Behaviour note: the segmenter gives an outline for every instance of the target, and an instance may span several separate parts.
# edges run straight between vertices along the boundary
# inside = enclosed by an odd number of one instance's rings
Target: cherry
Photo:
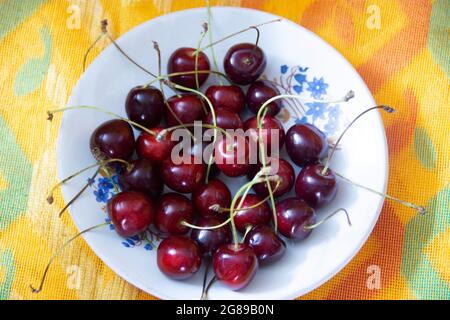
[[[295,198],[288,198],[281,201],[276,204],[276,210],[278,229],[280,233],[288,238],[298,240],[305,239],[313,230],[305,227],[316,223],[316,217],[315,212],[305,201]]]
[[[155,163],[160,163],[164,160],[170,157],[172,149],[178,143],[171,140],[171,132],[169,132],[163,137],[159,140],[154,136],[144,131],[139,135],[136,144],[136,150],[139,157],[147,159]],[[164,128],[152,128],[151,130],[157,134],[161,132]]]
[[[130,158],[134,152],[135,146],[134,134],[131,126],[126,121],[114,119],[105,122],[95,129],[90,138],[90,149],[94,156],[98,160],[113,159],[121,159],[126,160]]]
[[[143,193],[135,191],[126,191],[117,194],[108,201],[107,206],[107,212],[118,234],[124,237],[129,237],[137,235],[146,230],[153,221],[154,211],[154,207],[152,201]]]
[[[232,139],[228,138],[219,139],[216,144],[214,150],[215,162],[217,166],[226,176],[235,177],[244,175],[250,167],[249,160],[249,148],[248,143],[246,138],[242,136],[234,135]]]
[[[254,44],[250,43],[241,43],[231,47],[226,54],[224,60],[224,69],[228,77],[235,83],[242,85],[247,85],[258,79],[264,71],[267,63],[265,55],[262,49]]]
[[[169,236],[160,243],[157,250],[157,263],[160,270],[168,277],[177,280],[181,280],[189,278],[198,271],[201,263],[201,257],[198,245],[192,240],[186,237],[180,236]]]
[[[276,189],[277,183],[276,181],[270,181],[273,194],[275,197],[279,197],[289,192],[292,188],[294,184],[295,180],[295,172],[291,164],[285,160],[281,158],[277,159],[278,163],[278,172],[270,172],[276,174],[280,177],[280,181]],[[266,182],[262,182],[253,185],[252,187],[256,194],[262,197],[267,197],[269,194]],[[250,181],[262,167],[255,164],[250,171],[247,176]]]
[[[270,226],[264,225],[260,225],[252,228],[245,238],[245,243],[249,245],[253,250],[258,258],[260,263],[268,263],[273,262],[280,259],[284,254],[286,250],[286,245],[284,241],[276,234]]]
[[[240,210],[236,210],[235,213],[234,220],[237,230],[244,232],[248,226],[254,226],[267,224],[270,222],[272,215],[271,210],[266,201],[258,205],[257,204],[264,200],[264,199],[255,194],[247,194],[243,202]],[[242,197],[240,196],[237,201],[237,206],[240,202]],[[248,207],[250,209],[244,209]],[[258,206],[254,207],[256,205]]]
[[[198,244],[203,255],[212,256],[219,246],[229,243],[231,240],[231,231],[228,224],[219,228],[213,229],[193,229],[191,233],[191,238]],[[215,217],[201,217],[196,224],[197,226],[202,227],[210,227],[218,225],[223,221]]]
[[[211,102],[215,109],[221,108],[226,109],[230,111],[238,114],[244,110],[245,104],[245,96],[242,90],[239,86],[233,85],[225,86],[227,85],[212,85],[207,89],[205,94]]]
[[[262,80],[252,83],[248,89],[246,96],[246,102],[249,108],[253,113],[257,114],[262,105],[268,100],[273,97],[280,95],[279,90],[270,82],[266,80]],[[282,106],[281,100],[276,100],[267,105],[267,114],[273,116],[277,114],[280,110]]]
[[[170,57],[168,61],[167,69],[169,74],[181,72],[186,72],[195,71],[196,56],[195,54],[197,50],[193,48],[183,47],[174,51]],[[196,74],[188,74],[186,75],[169,76],[169,80],[179,85],[187,87],[193,89],[197,89],[196,78]],[[210,65],[209,60],[207,56],[204,52],[198,52],[197,70],[206,71],[210,70]],[[209,75],[208,73],[198,73],[198,81],[200,86],[206,81]]]
[[[286,135],[286,149],[288,154],[294,163],[300,166],[304,166],[316,163],[328,155],[328,143],[325,134],[314,126],[310,124],[296,124],[289,129]]]
[[[173,96],[167,100],[168,104],[168,108],[165,109],[165,117],[166,121],[169,126],[175,126],[180,124],[172,112],[176,115],[181,122],[185,124],[190,124],[195,122],[193,121],[201,121],[205,115],[203,109],[202,101],[199,95],[188,93]]]
[[[187,227],[180,223],[184,221],[190,223],[191,223],[194,216],[194,209],[190,200],[186,197],[177,193],[166,193],[161,198],[157,206],[155,218],[155,225],[158,230],[162,232],[174,235],[179,234],[186,234],[189,230]]]
[[[147,87],[143,86],[138,86],[131,89],[126,98],[125,107],[128,118],[133,121],[147,128],[150,128],[159,125],[162,119],[163,113],[165,109],[165,103],[164,98],[160,90],[152,86]]]
[[[254,276],[258,268],[258,260],[253,250],[246,244],[239,243],[236,249],[234,244],[224,244],[217,249],[213,256],[213,265],[215,274],[218,280],[233,290],[239,290],[247,286]]]
[[[217,108],[216,110],[215,108],[216,122],[216,126],[223,129],[231,129],[235,130],[239,129],[243,129],[243,123],[241,119],[237,113],[221,108]],[[208,124],[213,125],[213,120],[212,113],[209,113],[204,121]]]
[[[262,129],[261,134],[262,138],[267,154],[271,154],[272,139],[272,135],[274,137],[278,136],[278,140],[279,152],[283,146],[285,141],[285,132],[283,127],[279,121],[275,118],[267,115],[262,119]],[[257,120],[257,116],[252,117],[245,121],[244,125],[244,129],[248,134],[250,139],[255,143],[259,143],[259,130]],[[256,145],[259,146],[259,144]]]
[[[123,191],[140,191],[150,196],[154,200],[159,197],[163,189],[163,183],[160,175],[159,168],[147,159],[139,159],[131,162],[131,167],[125,169],[123,173],[119,175],[118,180],[120,186]]]
[[[335,198],[338,187],[337,179],[334,173],[329,168],[326,172],[322,172],[325,166],[317,164],[319,165],[311,165],[302,169],[297,178],[295,184],[295,188],[297,197],[305,201],[310,207],[317,209],[330,202]]]
[[[198,164],[194,163],[194,157],[191,157],[189,162],[185,162],[178,164],[174,163],[171,158],[164,160],[161,167],[161,172],[163,180],[167,186],[175,191],[182,193],[190,193],[197,189],[202,183],[204,179],[206,171],[205,165],[202,163]]]
[[[205,216],[222,216],[218,211],[210,209],[211,206],[218,206],[222,208],[229,208],[231,203],[231,193],[226,184],[219,180],[212,180],[207,183],[209,184],[204,184],[194,191],[192,195],[192,200],[196,209],[200,215]]]

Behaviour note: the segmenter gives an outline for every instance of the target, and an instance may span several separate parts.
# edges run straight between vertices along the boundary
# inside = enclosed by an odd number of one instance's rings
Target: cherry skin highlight
[[[255,207],[253,206],[261,202],[264,199],[254,194],[248,194],[245,198],[242,205],[241,209],[239,211],[235,211],[234,221],[237,229],[241,232],[245,232],[246,228],[249,226],[254,226],[267,224],[271,221],[272,215],[271,210],[267,202],[264,202]],[[236,207],[237,207],[243,197],[239,197],[236,203]],[[252,207],[248,209],[244,209],[248,207]]]
[[[125,168],[123,173],[118,176],[118,181],[122,191],[139,191],[144,193],[154,200],[156,200],[160,195],[163,189],[163,184],[158,167],[148,160],[144,159],[138,159],[131,162],[131,168]]]
[[[322,174],[324,167],[323,165],[311,165],[302,169],[297,178],[295,185],[296,194],[298,198],[303,200],[310,206],[315,209],[319,208],[326,204],[331,202],[336,197],[338,186],[337,179],[334,173],[329,169],[324,173]]]
[[[128,118],[133,121],[147,128],[150,128],[159,125],[162,119],[165,108],[165,103],[164,98],[160,90],[152,86],[146,87],[142,86],[138,86],[131,89],[126,98],[125,107]]]
[[[186,47],[182,47],[173,52],[168,61],[167,69],[169,74],[181,72],[186,72],[195,71],[195,65],[196,59],[195,55],[196,49]],[[196,89],[197,87],[195,74],[188,74],[184,75],[170,76],[169,80],[179,85],[187,87],[192,89]],[[198,55],[197,70],[202,71],[210,71],[210,66],[209,60],[204,52],[199,52]],[[207,80],[209,73],[198,73],[198,81],[200,86]]]
[[[222,108],[227,110],[238,114],[244,110],[245,104],[245,96],[242,90],[239,86],[233,85],[212,85],[206,90],[205,94],[211,102],[215,109]]]
[[[189,278],[197,272],[201,264],[201,256],[199,247],[194,241],[186,237],[180,236],[169,236],[160,243],[157,250],[157,263],[160,270],[169,278],[177,280],[183,280]]]
[[[243,123],[241,119],[238,114],[223,108],[218,108],[215,110],[216,120],[216,126],[225,130],[230,129],[235,130],[239,129],[243,129]],[[204,121],[208,124],[213,125],[213,120],[212,113],[209,113]]]
[[[183,221],[190,223],[192,223],[195,212],[191,202],[187,197],[177,193],[167,193],[162,196],[157,205],[154,224],[157,229],[163,233],[174,235],[181,235],[188,232],[190,229],[182,224]]]
[[[281,201],[276,204],[276,210],[278,229],[281,234],[288,238],[296,240],[302,240],[309,236],[312,230],[304,227],[314,224],[316,221],[315,211],[302,200],[295,198],[288,198]]]
[[[154,206],[150,198],[141,192],[131,191],[126,191],[117,194],[110,199],[107,204],[107,212],[118,234],[124,237],[130,237],[138,235],[147,229],[153,221],[154,213]]]
[[[246,102],[249,108],[253,113],[257,114],[262,105],[268,100],[276,96],[280,95],[279,91],[273,84],[266,80],[261,80],[255,82],[251,84],[247,91],[246,98]],[[280,99],[273,101],[267,106],[267,115],[276,116],[274,115],[278,114],[282,106],[282,103]]]
[[[199,214],[205,217],[209,216],[216,217],[223,217],[227,216],[227,213],[221,213],[214,210],[210,209],[211,206],[218,206],[222,208],[229,208],[231,203],[231,193],[228,187],[220,180],[214,179],[216,180],[210,180],[208,184],[204,184],[195,190],[192,195],[192,200]]]
[[[114,159],[119,159],[128,160],[132,155],[135,149],[135,145],[134,134],[131,126],[126,121],[114,119],[105,122],[96,128],[92,134],[90,140],[90,149],[92,153],[97,160]]]
[[[314,164],[328,155],[328,143],[325,134],[311,124],[296,124],[289,129],[286,135],[286,151],[294,163],[302,167],[310,164]]]
[[[235,244],[225,244],[218,248],[214,254],[213,259],[213,265],[215,274],[218,280],[232,290],[240,290],[248,285],[256,273],[258,268],[258,260],[252,249],[246,244],[239,243],[236,251],[234,245]]]
[[[183,124],[190,124],[195,122],[193,121],[200,121],[204,118],[205,114],[204,113],[201,99],[198,95],[189,93],[185,93],[178,96],[173,96],[167,100],[168,104],[168,108],[165,109],[165,118],[168,126],[175,126],[180,124],[177,120],[172,113],[173,112]],[[172,112],[168,109],[169,107],[172,111]]]
[[[137,153],[140,158],[144,158],[154,163],[159,164],[164,160],[170,157],[172,149],[177,143],[177,141],[171,141],[171,132],[169,132],[163,137],[159,140],[154,136],[144,131],[139,135],[136,144],[136,149]],[[151,130],[157,134],[161,132],[164,128],[152,128]]]
[[[231,231],[228,224],[224,226],[219,228],[206,230],[193,229],[191,233],[191,237],[198,245],[201,251],[204,256],[212,256],[215,252],[221,245],[229,243],[231,240]],[[215,217],[200,217],[196,224],[197,226],[204,227],[210,227],[218,225],[223,221]]]
[[[194,157],[191,157],[190,162],[188,163],[175,164],[170,157],[162,162],[161,171],[162,177],[164,182],[167,186],[175,191],[182,193],[190,193],[194,191],[201,186],[204,180],[206,171],[205,165],[202,163],[198,164],[194,163]]]
[[[274,232],[272,227],[265,225],[259,225],[261,226],[256,226],[250,230],[245,239],[245,243],[251,247],[255,253],[258,259],[261,264],[267,264],[279,260],[284,254],[286,250],[286,245],[284,241]]]
[[[224,69],[228,77],[235,83],[241,85],[247,85],[257,80],[263,73],[266,67],[266,56],[261,48],[251,43],[240,43],[242,44],[237,44],[231,47],[226,54],[224,60]]]

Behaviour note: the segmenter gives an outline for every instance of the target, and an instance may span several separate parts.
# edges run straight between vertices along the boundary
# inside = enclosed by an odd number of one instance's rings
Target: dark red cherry
[[[284,254],[286,250],[286,245],[284,241],[274,232],[272,227],[265,225],[262,225],[253,227],[247,235],[245,239],[245,243],[249,245],[253,250],[258,258],[260,263],[268,263],[273,262],[280,259]]]
[[[249,160],[249,149],[247,139],[243,136],[234,135],[232,138],[223,137],[223,139],[219,139],[216,144],[214,150],[215,162],[218,168],[227,176],[234,177],[241,176],[246,174],[250,167]]]
[[[196,49],[192,48],[182,47],[173,52],[168,61],[167,69],[169,74],[183,72],[195,71],[196,54],[195,56]],[[189,74],[183,75],[173,76],[169,77],[170,81],[183,86],[193,89],[197,89],[195,74]],[[204,52],[199,52],[198,57],[197,66],[197,70],[203,70],[210,71],[210,65],[209,60],[207,56]],[[208,79],[209,73],[199,73],[198,76],[199,87]]]
[[[197,272],[200,267],[201,261],[201,254],[198,245],[192,240],[186,237],[180,236],[169,236],[160,243],[157,250],[157,263],[160,270],[167,276],[172,279],[179,280],[187,279]]]
[[[90,148],[92,153],[97,160],[112,159],[117,158],[127,160],[131,157],[135,149],[135,145],[134,134],[131,126],[125,121],[116,119],[105,122],[96,128],[92,134],[90,140]]]
[[[185,93],[178,96],[176,95],[168,99],[168,108],[165,109],[165,117],[166,121],[169,126],[175,126],[180,124],[174,116],[172,112],[176,115],[181,122],[185,124],[190,124],[195,122],[193,121],[201,121],[205,115],[203,109],[201,98],[195,94]]]
[[[206,169],[203,163],[198,164],[194,163],[194,157],[191,157],[189,162],[183,162],[179,164],[174,163],[171,158],[166,159],[162,164],[161,168],[161,172],[162,176],[164,182],[167,186],[175,191],[182,193],[190,193],[194,191],[201,186],[205,177]]]
[[[165,108],[165,103],[164,98],[160,90],[152,86],[147,87],[143,86],[138,86],[131,89],[126,98],[125,107],[128,118],[133,121],[147,128],[150,128],[159,125],[162,119]]]
[[[239,231],[244,232],[248,226],[254,226],[267,224],[271,221],[272,215],[271,210],[267,202],[264,202],[255,207],[254,206],[261,202],[264,199],[255,194],[248,194],[245,198],[242,205],[241,210],[235,212],[234,220],[236,227]],[[240,202],[242,197],[239,197],[236,203],[236,210]]]
[[[232,46],[228,51],[224,59],[224,69],[228,77],[235,83],[242,85],[247,85],[257,80],[263,73],[266,67],[266,58],[262,49],[254,44],[248,43],[242,43]]]
[[[169,157],[173,148],[177,143],[177,141],[171,141],[171,132],[168,132],[161,140],[157,140],[156,137],[144,131],[139,135],[136,144],[136,150],[139,157],[144,158],[150,161],[158,164]],[[151,130],[157,134],[163,130],[163,128],[152,128]]]
[[[224,129],[231,129],[235,130],[239,129],[243,129],[243,123],[240,117],[237,113],[227,110],[228,109],[217,108],[215,111],[216,119],[216,123],[217,127]],[[211,111],[207,116],[205,120],[205,123],[212,125],[213,125],[213,120]]]
[[[217,249],[213,256],[213,265],[215,274],[218,280],[232,290],[239,290],[247,286],[257,272],[258,266],[258,260],[253,250],[246,244],[239,243],[236,251],[234,244],[227,244],[223,245]]]
[[[281,201],[276,204],[276,209],[278,228],[280,233],[288,238],[299,240],[304,239],[309,236],[312,230],[304,227],[314,224],[316,221],[315,211],[304,201],[296,198],[288,198]]]
[[[291,164],[285,160],[281,158],[278,159],[278,171],[272,170],[274,171],[270,173],[276,174],[280,177],[281,181],[279,184],[277,189],[275,190],[277,183],[276,181],[271,181],[271,186],[273,193],[274,197],[279,197],[289,192],[292,188],[294,184],[295,180],[295,172]],[[269,194],[266,181],[261,183],[255,184],[252,187],[256,194],[262,197],[267,197]],[[250,181],[261,168],[260,166],[252,166],[252,168],[247,176]],[[274,164],[273,168],[277,167]]]
[[[285,142],[285,132],[283,127],[279,121],[275,118],[271,116],[265,116],[262,121],[262,129],[261,134],[264,145],[265,150],[268,155],[270,155],[272,150],[272,142],[274,146],[278,146],[278,155]],[[257,117],[252,117],[247,120],[244,124],[244,129],[247,133],[249,135],[249,139],[255,144],[259,147],[259,130],[257,121]],[[277,139],[279,140],[272,140],[272,138]]]
[[[204,184],[194,191],[192,195],[192,200],[198,213],[203,216],[222,217],[224,214],[210,209],[210,207],[214,205],[223,208],[229,208],[231,203],[231,193],[227,186],[222,181],[218,180],[210,180],[208,184]]]
[[[281,94],[280,93],[279,90],[270,82],[266,80],[260,80],[262,81],[257,81],[250,85],[247,91],[246,98],[246,103],[249,108],[253,113],[257,114],[259,110],[264,103],[271,98]],[[282,103],[280,99],[270,102],[267,108],[267,115],[275,116],[280,110],[282,106]]]
[[[327,139],[324,133],[314,126],[310,124],[296,124],[289,129],[286,135],[286,149],[288,154],[294,163],[300,166],[304,166],[316,163],[328,155],[328,144]]]
[[[194,215],[194,209],[190,200],[186,197],[177,193],[166,193],[160,199],[157,206],[154,225],[160,232],[176,235],[180,235],[188,232],[189,228],[180,223],[184,222],[192,223]]]
[[[147,229],[153,221],[154,211],[154,207],[152,201],[143,193],[135,191],[126,191],[117,194],[108,201],[107,206],[107,212],[118,234],[124,237],[129,237],[137,235],[141,233]]]
[[[305,201],[310,207],[317,209],[330,202],[335,198],[337,192],[338,186],[337,180],[335,174],[329,169],[324,173],[322,175],[323,165],[311,165],[302,169],[296,180],[295,187],[297,197]]]
[[[139,159],[131,162],[131,168],[126,168],[123,173],[119,175],[118,180],[120,186],[123,191],[140,191],[150,196],[154,200],[159,197],[163,189],[163,183],[160,175],[160,171],[158,167],[154,164],[148,160],[144,159]]]
[[[245,96],[242,90],[239,86],[233,85],[212,85],[207,89],[205,94],[211,102],[214,108],[223,108],[238,114],[244,110],[245,104]]]
[[[213,229],[204,229],[206,230],[193,229],[191,233],[191,237],[198,245],[203,255],[212,256],[214,253],[221,245],[229,243],[231,239],[231,231],[228,224],[224,226],[219,228]],[[210,227],[218,225],[223,222],[222,220],[214,217],[202,217],[197,221],[196,225],[202,227]]]

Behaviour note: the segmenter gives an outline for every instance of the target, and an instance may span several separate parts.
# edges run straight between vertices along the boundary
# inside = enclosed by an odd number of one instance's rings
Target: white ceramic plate
[[[380,197],[342,182],[336,200],[318,212],[320,218],[337,208],[347,208],[353,224],[350,228],[344,216],[337,216],[315,230],[306,241],[295,243],[288,242],[288,249],[282,260],[260,269],[249,286],[238,292],[234,292],[219,284],[213,285],[209,295],[211,299],[291,299],[307,293],[327,281],[343,268],[359,250],[370,234],[378,218],[383,201]],[[364,82],[350,64],[334,49],[313,33],[292,22],[284,20],[261,28],[260,47],[266,52],[268,64],[265,74],[268,78],[286,79],[292,69],[296,72],[290,89],[308,98],[315,96],[320,98],[339,97],[353,89],[357,96],[348,103],[308,105],[309,113],[305,119],[290,119],[285,125],[287,129],[295,121],[312,121],[328,134],[338,133],[347,122],[363,110],[376,104]],[[203,269],[188,281],[174,281],[165,277],[157,268],[155,251],[136,239],[123,239],[107,227],[85,234],[86,241],[98,256],[115,272],[132,284],[151,294],[164,299],[199,299]],[[125,59],[114,46],[108,46],[89,67],[77,83],[68,102],[68,106],[83,105],[101,106],[125,116],[124,103],[128,91],[135,85],[148,83],[148,76]],[[348,133],[342,142],[342,149],[336,153],[331,167],[349,178],[381,191],[385,189],[387,177],[387,147],[385,133],[379,113],[373,112],[360,120]],[[119,38],[118,42],[124,50],[150,70],[157,70],[156,56],[152,46],[152,40],[158,41],[162,52],[164,67],[169,56],[176,48],[184,46],[196,47],[201,26],[206,20],[206,9],[200,8],[172,13],[141,24]],[[110,117],[94,111],[80,110],[65,112],[61,126],[57,153],[59,177],[64,177],[94,162],[89,149],[89,138],[94,129]],[[104,203],[112,194],[98,180],[70,208],[71,215],[77,227],[81,230],[105,221]],[[233,32],[278,17],[260,11],[238,8],[221,7],[212,9],[214,39],[218,39]],[[220,66],[227,49],[233,44],[254,41],[255,33],[250,31],[223,42],[215,47]],[[63,186],[62,191],[65,201],[72,198],[93,172],[88,172]],[[246,179],[225,179],[233,193]]]

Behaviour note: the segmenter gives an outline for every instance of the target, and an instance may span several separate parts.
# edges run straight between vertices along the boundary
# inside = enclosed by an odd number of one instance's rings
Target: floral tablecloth
[[[302,298],[311,299],[450,299],[450,114],[449,91],[450,61],[450,0],[296,0],[218,0],[211,4],[256,8],[282,16],[315,32],[342,53],[363,77],[377,101],[394,106],[398,111],[394,117],[384,117],[389,147],[390,164],[388,192],[392,195],[427,207],[428,215],[418,216],[414,211],[390,202],[386,203],[372,235],[357,256],[338,274],[325,284]],[[76,241],[57,260],[48,276],[46,287],[39,295],[32,294],[28,285],[37,283],[49,257],[62,242],[77,231],[68,215],[59,220],[57,213],[64,203],[58,190],[52,207],[45,202],[47,188],[56,181],[56,145],[59,123],[56,118],[52,125],[45,121],[47,109],[63,106],[82,71],[81,62],[84,53],[98,35],[100,19],[109,18],[110,30],[116,38],[138,24],[165,13],[205,5],[199,0],[0,0],[0,282],[0,299],[150,299],[154,298],[121,279],[96,257],[83,240]],[[93,57],[109,43],[102,41],[94,48]]]

